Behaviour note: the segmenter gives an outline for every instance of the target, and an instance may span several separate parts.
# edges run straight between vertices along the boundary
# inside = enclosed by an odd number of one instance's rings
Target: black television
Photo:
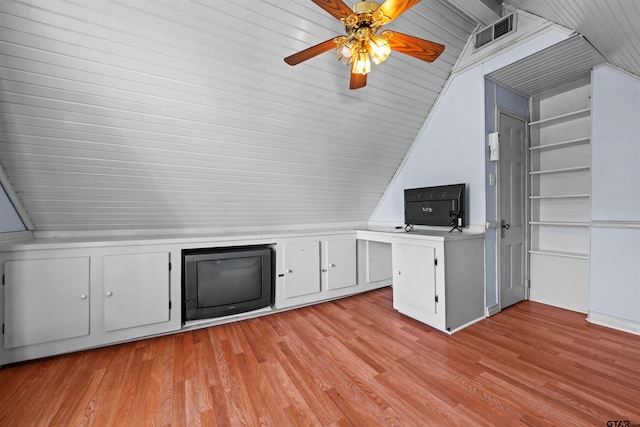
[[[182,259],[183,321],[221,317],[251,311],[270,306],[273,302],[272,251],[268,246],[247,246],[242,247],[196,249],[182,250]]]
[[[450,185],[435,186],[409,189],[404,189],[404,221],[408,231],[415,225],[434,226],[444,226],[451,227],[451,231],[466,226],[465,203],[465,184],[454,184]]]

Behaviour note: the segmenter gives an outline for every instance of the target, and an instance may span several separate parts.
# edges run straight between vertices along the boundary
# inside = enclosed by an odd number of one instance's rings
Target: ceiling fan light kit
[[[355,4],[350,8],[340,0],[311,0],[316,4],[342,22],[345,26],[346,36],[339,36],[306,49],[284,59],[287,64],[296,65],[304,61],[334,48],[338,59],[342,64],[347,65],[351,64],[351,72],[350,89],[356,89],[366,86],[366,75],[371,72],[371,62],[377,65],[385,61],[393,49],[403,53],[428,62],[432,62],[445,50],[443,45],[411,36],[387,30],[379,32],[382,26],[387,24],[421,0],[387,0],[380,5],[371,1],[361,1]]]

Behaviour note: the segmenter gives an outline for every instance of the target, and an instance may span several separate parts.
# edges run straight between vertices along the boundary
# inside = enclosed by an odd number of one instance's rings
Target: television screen
[[[465,215],[465,184],[448,185],[409,189],[405,189],[404,193],[405,213],[405,224],[408,226],[418,225],[435,226],[445,226],[457,228],[466,226]]]
[[[249,246],[243,247],[183,250],[183,320],[205,319],[241,313],[266,307],[273,303],[273,288],[271,248],[264,246]]]
[[[261,282],[262,268],[261,257],[240,257],[236,258],[198,261],[196,265],[198,289],[198,308],[204,308],[219,305],[233,304],[242,301],[248,301],[259,299],[262,294]]]

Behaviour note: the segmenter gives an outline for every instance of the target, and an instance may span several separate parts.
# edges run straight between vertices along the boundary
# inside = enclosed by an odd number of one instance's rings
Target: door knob
[[[112,296],[113,294],[113,292],[111,291],[107,291],[105,295],[108,297]]]
[[[505,220],[501,220],[501,238],[505,238],[505,230],[509,230],[510,226],[510,224],[506,223],[506,221]]]

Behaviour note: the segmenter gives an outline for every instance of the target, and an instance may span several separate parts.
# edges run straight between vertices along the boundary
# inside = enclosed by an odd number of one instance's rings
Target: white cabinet
[[[149,325],[168,321],[170,312],[169,265],[169,253],[148,253],[143,254],[109,255],[104,257],[104,331],[111,331]]]
[[[397,243],[392,246],[393,254],[393,265],[395,273],[393,284],[393,304],[395,309],[430,325],[444,325],[445,308],[439,304],[439,294],[445,294],[442,290],[436,289],[439,282],[436,277],[436,248],[428,246],[402,243]]]
[[[359,240],[359,246],[364,254],[365,263],[363,267],[365,274],[364,280],[367,285],[372,286],[382,283],[382,286],[389,284],[392,278],[392,257],[391,244],[386,242],[368,241]]]
[[[323,241],[322,246],[323,251],[321,272],[326,281],[326,286],[327,290],[332,290],[341,289],[357,285],[356,272],[356,242],[355,238],[346,238],[344,239],[333,239]]]
[[[452,333],[485,317],[484,290],[484,235],[479,233],[450,233],[438,230],[430,230],[406,232],[371,231],[359,231],[359,238],[364,240],[391,243],[393,274],[393,305],[395,309],[406,315],[447,333]]]
[[[0,364],[9,363],[84,349],[179,329],[180,325],[179,309],[172,309],[170,300],[179,298],[179,287],[172,291],[170,276],[170,252],[151,252],[139,247],[93,248],[76,248],[33,250],[0,253],[4,287],[1,315],[4,325],[3,345],[0,349]]]
[[[4,348],[12,348],[89,335],[89,257],[79,257],[77,258],[42,259],[7,261],[4,265]]]
[[[343,236],[325,236],[308,239],[292,239],[280,242],[277,246],[277,271],[275,304],[277,308],[287,307],[304,304],[346,295],[355,292],[351,289],[357,285],[356,267],[357,263],[355,233]]]
[[[320,256],[320,241],[307,241],[305,242],[292,242],[284,244],[282,252],[285,267],[284,276],[285,278],[282,289],[284,298],[292,298],[321,292],[319,268]]]
[[[447,333],[452,333],[484,318],[484,247],[482,235],[460,236],[436,236],[432,239],[417,239],[401,241],[392,245],[394,272],[393,290],[394,308],[400,312]]]

